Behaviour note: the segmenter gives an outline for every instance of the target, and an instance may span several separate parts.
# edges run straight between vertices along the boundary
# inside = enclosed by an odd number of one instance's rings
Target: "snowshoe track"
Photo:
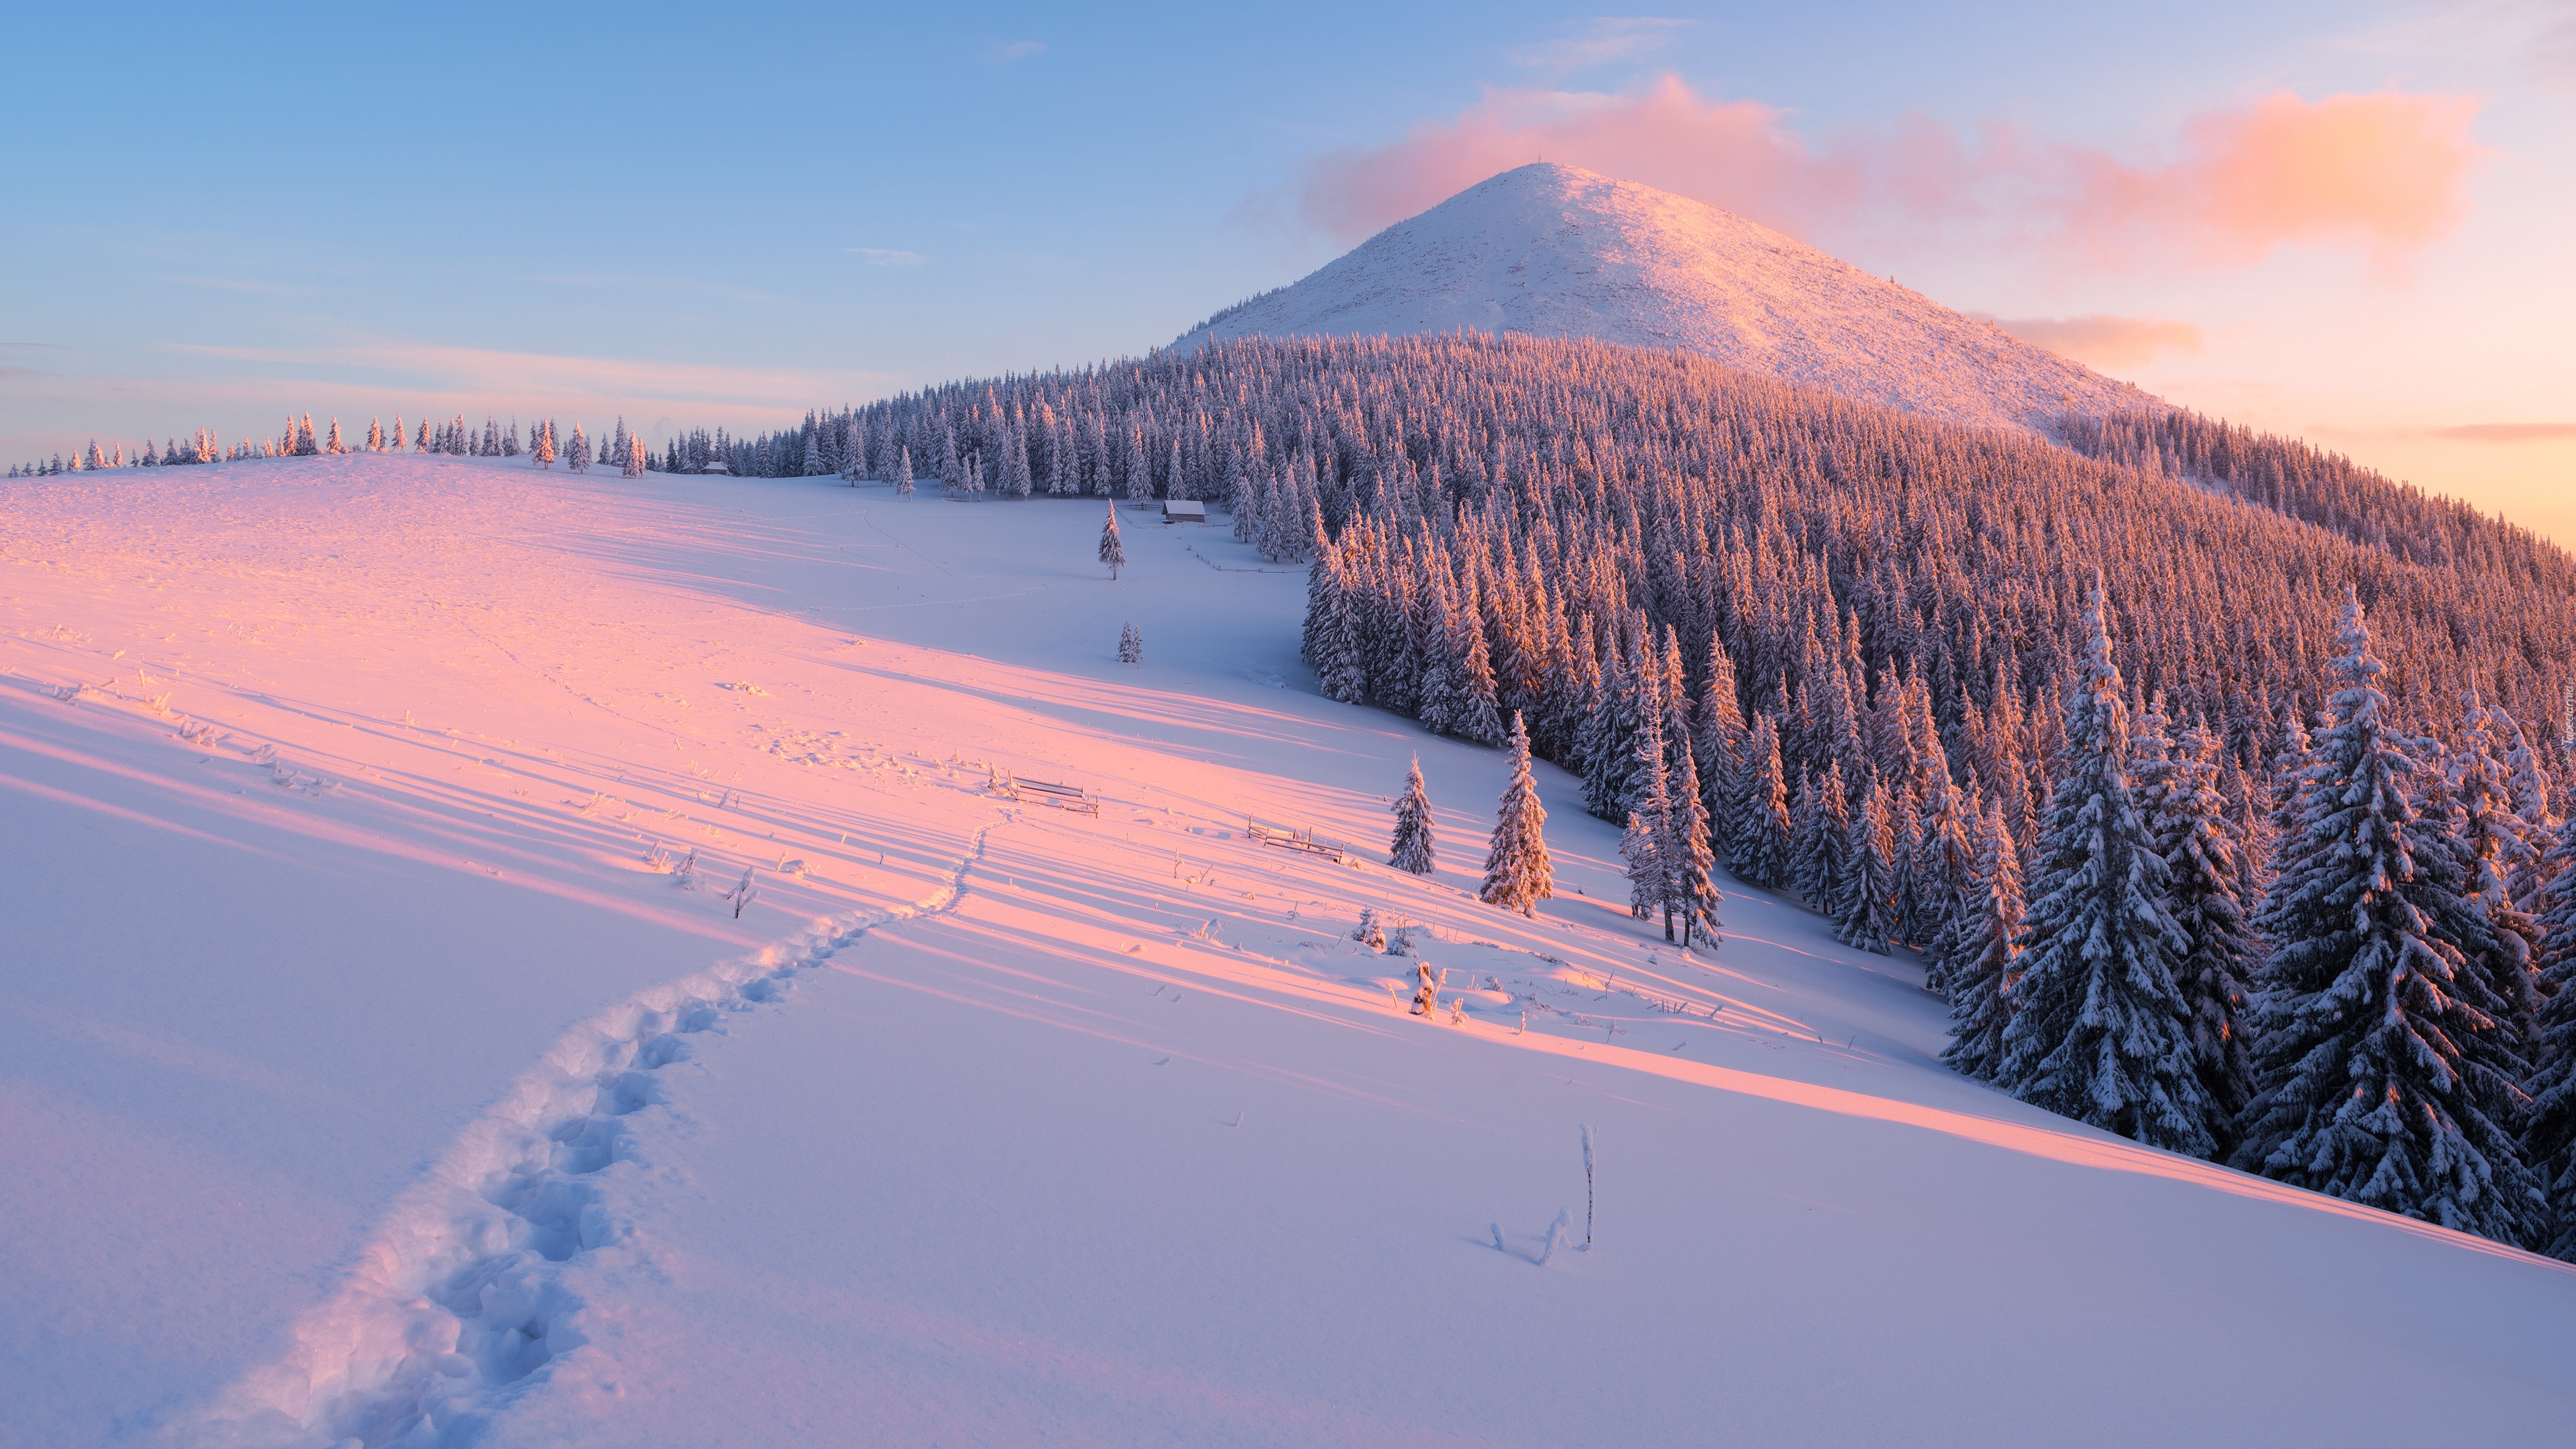
[[[723,1027],[727,1015],[781,999],[790,981],[881,927],[951,914],[961,906],[993,825],[980,827],[943,888],[908,908],[859,914],[724,965],[638,993],[570,1031],[458,1140],[426,1177],[396,1202],[341,1289],[297,1324],[289,1351],[246,1376],[170,1436],[181,1444],[236,1449],[468,1445],[548,1361],[586,1341],[577,1320],[583,1300],[562,1281],[560,1264],[627,1236],[607,1209],[600,1175],[631,1155],[630,1115],[661,1100],[660,1069],[693,1056],[692,1038]]]

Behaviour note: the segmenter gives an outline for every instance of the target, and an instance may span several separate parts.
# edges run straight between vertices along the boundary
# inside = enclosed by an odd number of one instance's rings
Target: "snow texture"
[[[1866,956],[1772,893],[1729,885],[1727,940],[1686,953],[1628,914],[1614,828],[1579,809],[1580,780],[1531,764],[1556,891],[1529,916],[1479,903],[1480,857],[1461,849],[1423,878],[1377,863],[1390,791],[1418,753],[1447,839],[1482,840],[1512,759],[1321,695],[1297,658],[1301,579],[1250,570],[1248,546],[1140,528],[1115,585],[1094,565],[1095,502],[910,500],[833,480],[566,474],[502,460],[362,454],[39,480],[14,490],[0,536],[0,793],[13,834],[0,1032],[0,1445],[477,1445],[1875,1443],[2061,1444],[2554,1442],[2576,1402],[2561,1326],[2576,1314],[2576,1270],[2436,1227],[2136,1145],[2027,1106],[1939,1066],[1946,1017],[1910,955]],[[2442,1344],[2442,1393],[2351,1394],[2351,1365],[2398,1359]],[[1104,646],[1124,617],[1162,618],[1150,671],[1120,667]],[[1582,1247],[1583,1125],[1616,1146]],[[1350,939],[1368,907],[1409,957]],[[1303,831],[1314,850],[1265,844],[1246,817]],[[1425,965],[1441,1009],[1407,1012]]]
[[[1304,279],[1227,309],[1175,340],[1178,347],[1247,335],[1396,335],[1468,330],[1558,338],[1587,337],[1628,346],[1696,352],[1750,371],[1955,423],[2042,428],[2056,414],[2164,407],[2153,397],[1755,223],[1696,200],[1554,163],[1538,163],[1501,173],[1379,234]]]

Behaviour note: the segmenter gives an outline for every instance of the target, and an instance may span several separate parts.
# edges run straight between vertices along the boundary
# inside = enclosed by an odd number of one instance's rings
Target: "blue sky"
[[[2293,242],[2214,266],[1998,250],[1990,227],[1849,226],[1807,238],[1953,305],[2010,317],[2179,319],[2202,343],[2102,365],[2185,401],[2312,437],[2576,538],[2547,508],[2576,461],[2572,372],[2555,357],[2576,316],[2555,243],[2576,219],[2576,30],[2562,4],[2186,4],[2149,7],[1730,5],[1610,19],[1534,5],[1134,8],[1093,14],[1060,7],[445,8],[424,16],[356,7],[62,7],[12,18],[0,304],[0,457],[185,431],[268,432],[287,408],[342,415],[543,409],[643,425],[750,424],[927,381],[1137,353],[1241,295],[1289,281],[1346,247],[1303,203],[1320,157],[1368,157],[1502,94],[1624,97],[1671,77],[1707,102],[1760,102],[1784,136],[1822,148],[1930,124],[1972,137],[1989,128],[2150,165],[2180,153],[2205,118],[2270,96],[2443,95],[2473,106],[2479,159],[2462,208],[2435,236],[2398,249]],[[2474,444],[2444,434],[2463,426],[2545,429]]]

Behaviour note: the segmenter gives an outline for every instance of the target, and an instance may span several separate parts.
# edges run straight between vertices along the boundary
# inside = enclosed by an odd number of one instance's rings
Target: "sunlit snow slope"
[[[1225,311],[1175,344],[1259,334],[1407,334],[1465,329],[1553,337],[1588,337],[1625,345],[1695,351],[1738,367],[1951,422],[2026,426],[2054,414],[2160,405],[2150,396],[1755,223],[1696,200],[1561,165],[1543,162],[1505,172],[1381,233],[1300,281]]]
[[[359,457],[59,477],[16,487],[0,520],[0,803],[12,841],[0,1008],[0,1444],[326,1445],[2280,1443],[2553,1443],[2576,1412],[2576,1271],[2510,1250],[2136,1147],[2019,1105],[1940,1069],[1941,1014],[1911,962],[1854,955],[1785,903],[1730,889],[1722,947],[1684,956],[1626,915],[1610,829],[1578,813],[1575,782],[1542,767],[1563,897],[1527,921],[1472,899],[1500,758],[1320,697],[1293,655],[1305,582],[1226,540],[1123,509],[1131,567],[1113,584],[1093,563],[1097,503],[907,501],[826,481],[574,477],[479,461]],[[1422,882],[1383,867],[1386,802],[1417,750],[1438,806],[1442,873]],[[1412,967],[1347,939],[1362,905],[1411,924],[1460,1010],[1419,1020],[1393,1002]],[[1354,844],[1349,863],[1257,844],[1247,815]],[[1003,774],[1086,787],[1098,816],[1003,796]],[[1113,662],[1126,620],[1146,636],[1140,668]],[[1600,1143],[1592,1196],[1578,1146],[1586,1124]],[[1576,1241],[1539,1262],[1561,1209]]]

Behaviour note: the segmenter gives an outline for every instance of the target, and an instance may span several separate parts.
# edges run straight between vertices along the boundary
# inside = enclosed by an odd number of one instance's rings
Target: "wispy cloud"
[[[1032,57],[1047,50],[1047,42],[1023,39],[1009,42],[994,42],[986,47],[985,58],[991,64],[1008,64]]]
[[[2568,440],[2576,440],[2576,423],[2502,423],[2451,426],[2433,430],[2433,436],[2452,441],[2491,443],[2511,443]]]
[[[2390,92],[2334,95],[2314,102],[2286,93],[2191,118],[2160,160],[2129,161],[2106,150],[2051,142],[2016,126],[1992,125],[1972,135],[1925,117],[1812,144],[1762,102],[1704,97],[1674,76],[1622,93],[1498,89],[1453,119],[1426,123],[1390,145],[1336,150],[1310,160],[1300,178],[1296,210],[1307,223],[1343,241],[1355,240],[1535,155],[1695,197],[1793,233],[1836,242],[1871,235],[1929,240],[1935,232],[1970,233],[2086,268],[2244,266],[2292,243],[2342,247],[2391,267],[2450,231],[2466,210],[2466,181],[2486,155],[2469,136],[2478,105],[2474,97]]]
[[[2194,324],[2162,319],[2095,314],[2069,318],[1986,318],[2011,335],[2071,359],[2100,367],[2131,367],[2143,365],[2165,350],[2198,354],[2204,343],[2203,329]]]
[[[1639,60],[1662,48],[1677,31],[1694,23],[1687,19],[1660,17],[1594,17],[1569,24],[1569,34],[1520,48],[1510,54],[1514,63],[1559,77],[1604,64]]]
[[[846,253],[858,256],[866,265],[881,266],[915,267],[924,264],[921,254],[907,250],[855,247],[843,248]]]

